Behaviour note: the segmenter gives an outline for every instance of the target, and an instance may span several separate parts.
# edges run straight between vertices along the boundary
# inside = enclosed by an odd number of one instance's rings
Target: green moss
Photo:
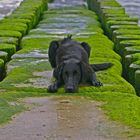
[[[135,87],[135,72],[140,69],[140,65],[137,63],[140,63],[140,61],[136,62],[133,62],[129,67],[129,73],[128,74],[129,78],[129,82],[133,84]]]
[[[132,35],[140,35],[140,29],[139,28],[137,29],[118,29],[113,32],[114,36],[126,34],[129,35],[127,34]]]
[[[106,21],[111,21],[109,20],[114,21],[127,21],[134,22],[138,22],[138,18],[125,16],[121,17],[111,16],[113,17],[110,17],[106,18]]]
[[[7,70],[7,75],[5,79],[0,83],[0,87],[1,89],[12,90],[20,91],[24,91],[33,92],[33,91],[37,92],[45,92],[47,91],[47,87],[45,88],[40,88],[36,86],[33,86],[32,80],[31,82],[30,79],[35,79],[39,77],[35,75],[34,76],[34,72],[43,72],[51,69],[49,62],[46,60],[42,60],[30,58],[26,58],[24,59],[14,59],[8,63]],[[20,85],[22,86],[17,86]]]
[[[32,25],[31,20],[25,19],[12,18],[6,17],[8,18],[4,18],[4,19],[0,21],[0,23],[4,23],[2,24],[6,23],[10,23],[15,24],[16,23],[17,24],[22,23],[27,25],[28,26],[28,30],[32,28]]]
[[[113,25],[137,25],[137,22],[125,21],[119,21],[111,20],[106,22],[107,26],[109,26],[109,27]]]
[[[111,63],[114,65],[112,67],[106,70],[102,71],[103,76],[105,74],[106,76],[106,74],[110,75],[108,74],[113,75],[113,74],[120,75],[121,77],[122,73],[122,66],[120,62],[121,61],[119,61],[116,59],[107,58],[100,57],[96,57],[88,59],[90,60],[90,64],[103,63]]]
[[[95,92],[93,93],[88,93],[91,98],[95,100],[106,102],[103,106],[104,109],[107,110],[108,113],[107,114],[109,113],[110,118],[114,120],[119,120],[123,123],[134,127],[135,128],[140,128],[140,119],[139,115],[140,113],[139,109],[140,105],[140,99],[136,96],[125,93],[124,94],[122,93],[117,92],[112,94],[111,92]]]
[[[33,38],[29,38],[27,37],[26,39],[26,37],[22,39],[21,43],[20,47],[21,45],[21,48],[24,48],[18,52],[19,54],[22,53],[29,52],[29,51],[37,49],[42,50],[47,50],[49,46],[49,43],[54,39],[52,38],[44,38],[46,37],[42,38],[44,37],[40,38],[41,37],[37,38],[39,37]]]
[[[21,39],[22,35],[21,33],[17,31],[5,30],[0,30],[0,37],[15,37]]]
[[[101,7],[109,6],[112,7],[121,7],[121,6],[117,1],[113,0],[105,1],[107,0],[103,0],[99,2]]]
[[[113,7],[107,7],[109,8],[104,8],[102,9],[102,13],[107,14],[105,13],[110,14],[125,14],[125,9],[122,7],[117,7],[113,8],[115,7],[111,8]]]
[[[112,31],[119,29],[139,29],[138,25],[113,25],[110,27]]]
[[[140,46],[131,46],[129,47],[125,47],[124,52],[124,56],[134,53],[140,53]]]
[[[0,124],[4,123],[12,119],[9,117],[13,115],[16,113],[18,113],[24,110],[25,108],[21,105],[14,104],[16,105],[13,106],[9,104],[11,103],[8,103],[8,101],[2,98],[0,98]]]
[[[136,45],[134,46],[140,45],[140,40],[125,40],[120,42],[121,45],[133,46]]]
[[[22,33],[24,36],[26,34],[27,30],[27,25],[23,23],[1,23],[0,26],[0,30],[5,30],[18,31]]]
[[[0,43],[0,51],[3,51],[8,53],[8,57],[10,58],[16,51],[16,46],[12,44]]]

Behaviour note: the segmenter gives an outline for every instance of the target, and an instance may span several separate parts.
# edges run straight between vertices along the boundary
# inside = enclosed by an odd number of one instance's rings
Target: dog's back
[[[79,62],[82,61],[86,63],[88,63],[88,55],[84,48],[81,45],[81,44],[75,41],[70,38],[64,38],[63,40],[58,43],[60,43],[60,47],[57,49],[56,58],[56,64],[58,64],[58,65],[63,62],[66,61],[68,61],[72,59],[78,62],[79,60]]]

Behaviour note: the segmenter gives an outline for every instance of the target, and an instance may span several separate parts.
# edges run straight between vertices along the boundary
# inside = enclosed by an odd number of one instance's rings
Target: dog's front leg
[[[60,82],[56,80],[54,83],[49,86],[48,87],[48,92],[55,93],[53,92],[57,92],[58,88],[62,85],[61,82]]]
[[[104,85],[99,81],[96,79],[96,75],[95,72],[94,72],[91,77],[91,83],[92,85],[97,87],[102,86]]]

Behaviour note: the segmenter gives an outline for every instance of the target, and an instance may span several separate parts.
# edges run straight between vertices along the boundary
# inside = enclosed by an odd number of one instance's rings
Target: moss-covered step
[[[131,39],[131,35],[124,35],[124,40],[122,35],[121,37],[120,35],[120,41],[116,42],[115,49],[121,56],[125,57],[126,51],[126,49],[124,48],[128,47],[126,48],[136,46],[140,46],[140,42],[139,39],[140,35],[132,35],[132,37]],[[138,50],[138,47],[137,48]]]
[[[34,2],[31,0],[24,0],[16,10],[10,15],[6,17],[2,20],[0,22],[0,36],[3,37],[16,37],[20,40],[22,36],[26,34],[29,30],[30,29],[34,27],[37,23],[39,19],[41,14],[47,7],[47,1],[45,0],[35,0]],[[33,22],[33,23],[30,22],[34,21]],[[19,34],[20,33],[22,34]]]
[[[113,0],[108,1],[104,0],[100,1],[94,0],[87,0],[88,6],[89,9],[94,11],[94,10],[99,13],[100,12],[100,8],[111,7],[121,7],[121,5],[117,2]]]
[[[127,47],[124,48],[124,56],[131,54],[138,53],[140,53],[140,44],[139,46],[135,46]]]
[[[26,23],[29,23],[31,27],[32,28],[37,24],[41,14],[46,8],[47,10],[47,1],[45,0],[34,0],[36,1],[30,0],[24,0],[20,5],[10,16],[6,17],[6,19],[19,19],[30,20],[30,23],[29,21]]]
[[[139,60],[134,62],[130,64],[128,71],[128,74],[129,80],[134,86],[136,90],[138,96],[140,96],[140,90],[139,86],[140,78],[140,72],[139,74],[140,70],[140,58]]]
[[[92,49],[91,50],[90,62],[93,63],[112,62],[114,65],[104,76],[103,72],[100,72],[99,77],[99,79],[103,80],[105,86],[98,89],[99,88],[92,88],[94,93],[94,91],[96,91],[100,92],[101,91],[115,91],[127,93],[129,88],[129,93],[133,93],[134,94],[135,92],[132,86],[127,83],[121,76],[122,70],[120,62],[121,60],[120,56],[116,54],[113,50],[114,49],[114,45],[107,37],[102,34],[102,30],[98,21],[96,20],[98,19],[94,12],[92,14],[91,12],[79,9],[74,10],[72,9],[65,9],[67,14],[64,15],[65,12],[58,9],[56,10],[51,10],[51,15],[50,13],[49,15],[50,11],[44,13],[43,17],[42,15],[42,20],[36,28],[36,29],[31,30],[28,36],[25,36],[22,40],[20,45],[22,49],[15,54],[12,58],[13,59],[10,64],[9,62],[9,67],[15,63],[19,60],[21,61],[24,60],[27,62],[29,58],[30,59],[41,59],[40,58],[36,56],[36,58],[34,56],[35,52],[39,54],[40,51],[42,53],[41,57],[47,58],[47,54],[45,55],[49,46],[49,44],[52,40],[57,39],[64,38],[64,33],[60,33],[58,36],[56,32],[55,32],[50,36],[49,37],[49,32],[50,26],[52,29],[56,29],[56,28],[60,30],[62,27],[62,20],[64,20],[66,24],[67,23],[68,23],[70,28],[74,27],[72,26],[77,24],[77,22],[72,22],[72,18],[73,20],[74,21],[76,17],[80,20],[78,23],[79,24],[81,20],[85,24],[83,28],[83,32],[82,30],[78,31],[84,34],[83,35],[75,36],[74,34],[73,38],[81,42],[84,41],[89,43]],[[16,67],[12,69],[12,74],[17,74],[17,70],[15,71],[13,70],[15,69],[19,69],[18,70],[23,69],[23,67]],[[12,76],[10,71],[7,76],[3,82],[8,82],[8,79]],[[29,75],[31,75],[28,77],[32,77],[32,73],[34,73],[34,69],[29,70],[32,71]],[[67,18],[68,20],[70,16],[71,17],[71,23],[67,22]],[[47,30],[44,34],[39,30]],[[127,89],[122,88],[122,85],[128,87]],[[93,31],[92,30],[96,33],[93,34],[89,34]],[[24,82],[29,81],[27,80],[22,82],[24,86]],[[86,30],[88,30],[87,34],[85,35]],[[64,29],[66,29],[67,31],[67,29],[66,25]],[[44,90],[48,89],[47,88],[47,84],[45,89]],[[11,88],[15,88],[14,85],[13,87],[9,87]],[[104,45],[102,45],[102,42],[104,42]],[[21,85],[19,89],[20,91],[21,89]],[[27,88],[23,87],[25,91],[25,89]],[[22,77],[21,79],[25,79],[21,76]],[[79,29],[79,27],[75,29]],[[16,79],[20,79],[20,77],[19,78]],[[25,76],[26,78],[26,73]]]
[[[32,29],[32,24],[31,20],[28,19],[16,18],[7,17],[2,20],[0,20],[0,24],[3,23],[3,24],[6,23],[19,24],[17,23],[21,24],[22,23],[27,25],[28,27],[27,31],[30,31],[28,30]]]
[[[6,63],[8,60],[8,53],[4,51],[0,51],[0,59],[1,59]]]
[[[14,44],[14,45],[18,46],[19,42],[17,37],[0,37],[0,43],[8,43],[8,44]],[[12,36],[12,33],[11,36]],[[4,32],[3,32],[4,33]],[[6,33],[6,32],[5,33]],[[8,34],[7,35],[8,35]],[[9,35],[10,35],[10,34]],[[20,34],[19,34],[20,35]]]
[[[106,18],[106,22],[109,21],[125,21],[129,22],[127,21],[134,22],[138,23],[138,18],[134,17],[124,16],[126,15],[119,17],[118,15],[117,18],[114,14],[114,16],[111,16]]]
[[[11,37],[18,38],[19,41],[22,37],[22,35],[19,31],[7,30],[0,30],[0,37]]]
[[[140,35],[133,35],[129,34],[131,35],[127,34],[122,34],[124,35],[119,35],[114,38],[115,46],[115,50],[122,56],[124,56],[125,52],[124,54],[125,47],[131,47],[131,45],[126,45],[128,44],[130,40],[136,40],[134,41],[138,40],[139,42],[140,36]],[[126,44],[123,42],[128,42]]]
[[[122,57],[122,61],[124,69],[123,71],[124,75],[134,86],[136,85],[135,72],[137,70],[135,66],[136,66],[135,61],[139,60],[139,56],[140,48],[139,49],[140,43],[139,44],[140,34],[140,29],[138,25],[137,24],[137,19],[131,20],[131,18],[127,15],[122,7],[118,4],[118,7],[117,5],[117,1],[113,0],[109,1],[100,1],[92,0],[94,1],[88,0],[88,3],[92,4],[89,8],[96,11],[97,12],[105,30],[107,35],[115,42],[115,49]],[[117,11],[117,9],[120,9],[120,11]],[[128,55],[128,54],[132,54],[133,55]],[[97,6],[97,8],[94,7]],[[137,85],[138,87],[138,82]]]
[[[129,79],[128,74],[129,67],[131,64],[132,63],[139,60],[140,58],[140,57],[139,53],[133,53],[135,54],[126,55],[124,58],[123,63],[125,74],[127,75],[126,78]]]
[[[0,43],[0,51],[3,51],[8,53],[8,59],[10,59],[10,58],[16,51],[16,46],[14,44]]]

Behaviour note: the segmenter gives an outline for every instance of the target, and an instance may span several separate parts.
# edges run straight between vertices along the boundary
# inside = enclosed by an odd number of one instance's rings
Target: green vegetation
[[[21,39],[22,35],[21,33],[17,31],[7,30],[0,30],[0,37],[14,37],[20,39]]]
[[[16,46],[12,44],[1,43],[0,46],[0,51],[3,51],[8,53],[8,54],[9,59],[16,51]]]
[[[133,17],[129,17],[124,15],[123,17],[114,17],[116,16],[109,17],[105,20],[109,21],[113,21],[111,20],[116,21],[127,21],[134,22],[138,22],[138,18]]]

